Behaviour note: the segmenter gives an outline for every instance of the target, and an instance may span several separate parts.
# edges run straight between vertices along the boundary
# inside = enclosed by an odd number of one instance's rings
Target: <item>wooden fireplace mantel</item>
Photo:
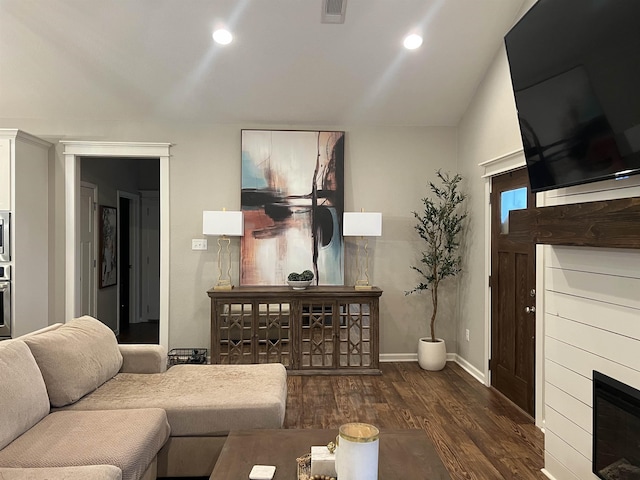
[[[532,209],[511,211],[509,219],[509,237],[515,241],[526,242],[532,241],[539,244],[557,245],[640,249],[640,196],[620,199],[588,202],[555,206],[540,207]]]

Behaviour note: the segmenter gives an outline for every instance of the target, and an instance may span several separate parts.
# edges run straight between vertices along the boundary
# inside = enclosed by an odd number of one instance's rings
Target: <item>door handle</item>
[[[532,307],[527,306],[526,308],[525,306],[525,312],[528,313],[535,313],[535,306],[530,306]]]

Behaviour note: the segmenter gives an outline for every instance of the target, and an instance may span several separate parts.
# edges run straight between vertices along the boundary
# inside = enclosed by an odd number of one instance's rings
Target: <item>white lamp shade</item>
[[[382,214],[379,212],[344,212],[343,217],[343,236],[381,236],[382,232]]]
[[[243,211],[203,211],[203,235],[221,236],[223,235],[230,236],[243,236],[244,231],[243,218]]]

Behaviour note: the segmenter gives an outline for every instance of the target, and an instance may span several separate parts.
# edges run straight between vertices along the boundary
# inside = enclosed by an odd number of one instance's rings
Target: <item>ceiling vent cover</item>
[[[344,23],[346,8],[347,0],[322,0],[322,11],[321,22],[329,24],[339,24]]]

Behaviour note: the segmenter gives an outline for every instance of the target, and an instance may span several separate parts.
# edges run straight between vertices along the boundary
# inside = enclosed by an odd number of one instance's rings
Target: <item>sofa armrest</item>
[[[161,345],[135,344],[120,344],[119,348],[123,358],[123,362],[120,373],[161,373],[167,370],[167,352]]]

